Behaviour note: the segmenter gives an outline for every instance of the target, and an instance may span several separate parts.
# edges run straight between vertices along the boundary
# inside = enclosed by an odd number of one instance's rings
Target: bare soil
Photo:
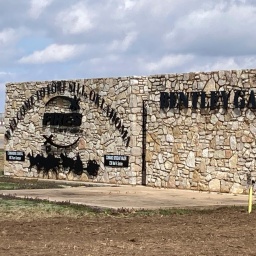
[[[240,208],[234,207],[203,211],[194,211],[184,214],[177,214],[165,215],[157,214],[149,215],[145,213],[137,214],[127,214],[105,215],[98,214],[84,217],[67,217],[63,216],[50,218],[44,216],[35,218],[27,213],[25,218],[20,218],[14,215],[0,215],[0,255],[73,255],[145,255],[216,255],[256,255],[255,249],[256,233],[256,209],[249,215],[245,208]]]
[[[238,207],[199,211],[179,211],[175,214],[146,213],[134,214],[89,214],[82,217],[75,216],[70,211],[70,216],[61,213],[55,214],[42,212],[35,206],[30,210],[12,205],[8,207],[0,203],[0,256],[13,256],[40,255],[44,256],[59,255],[91,256],[106,255],[141,255],[145,256],[168,255],[256,255],[256,209],[249,215],[245,208]],[[15,180],[7,181],[3,176],[1,182],[6,184],[15,183]],[[0,154],[0,166],[3,166],[3,150]],[[25,186],[28,181],[19,181],[19,186]],[[35,187],[42,186],[38,182]]]

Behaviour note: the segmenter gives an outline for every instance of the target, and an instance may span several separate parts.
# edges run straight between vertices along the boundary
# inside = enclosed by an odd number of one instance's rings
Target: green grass
[[[75,217],[92,216],[96,214],[107,214],[111,210],[105,210],[97,208],[90,207],[83,205],[75,204],[71,204],[68,202],[50,202],[46,200],[32,199],[21,199],[10,196],[0,195],[0,217],[12,217],[20,219],[21,218],[27,218],[31,219],[47,217],[57,217],[62,216],[71,217]]]
[[[184,215],[209,214],[213,213],[217,211],[226,212],[233,212],[231,211],[247,213],[247,208],[239,206],[225,207],[205,209],[199,209],[195,208],[187,209],[175,209],[141,210],[127,209],[123,208],[115,210],[116,209],[109,209],[97,207],[92,207],[84,205],[76,204],[72,204],[69,202],[51,202],[47,200],[35,199],[26,198],[24,199],[17,198],[13,196],[4,195],[0,195],[0,220],[8,218],[11,219],[33,219],[55,217],[66,217],[77,218],[87,216],[85,217],[105,216],[126,217],[130,217],[139,216],[137,217],[163,216]],[[255,212],[256,207],[253,207]]]
[[[62,188],[66,186],[70,186],[75,187],[81,186],[81,184],[75,183],[58,182],[43,180],[42,181],[35,179],[22,179],[4,176],[0,176],[0,190],[10,190],[29,189],[43,189],[58,188]]]

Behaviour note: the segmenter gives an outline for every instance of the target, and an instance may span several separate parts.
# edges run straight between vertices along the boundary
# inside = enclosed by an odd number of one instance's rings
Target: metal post
[[[146,183],[146,138],[147,126],[146,128],[147,122],[147,115],[146,102],[147,101],[143,100],[143,105],[142,122],[142,185],[146,185],[147,181]]]

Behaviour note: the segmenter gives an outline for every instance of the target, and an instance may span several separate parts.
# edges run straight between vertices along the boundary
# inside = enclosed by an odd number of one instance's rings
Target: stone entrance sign
[[[24,152],[24,161],[13,161],[6,156],[4,171],[6,175],[103,182],[118,184],[142,184],[143,175],[148,186],[239,193],[246,191],[247,177],[256,177],[255,162],[256,151],[255,144],[256,122],[255,118],[256,100],[256,70],[234,70],[203,73],[169,74],[152,76],[71,80],[18,83],[6,85],[5,152]],[[143,107],[147,116],[143,118]],[[146,135],[141,127],[146,127]],[[111,155],[117,159],[110,160]],[[142,164],[144,169],[142,175]]]

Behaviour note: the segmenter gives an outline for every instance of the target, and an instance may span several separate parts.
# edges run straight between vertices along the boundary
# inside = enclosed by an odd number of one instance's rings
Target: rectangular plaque
[[[104,165],[110,167],[128,167],[129,158],[128,156],[120,155],[105,155],[104,158]]]
[[[6,160],[9,161],[25,161],[25,153],[22,151],[6,151]]]

